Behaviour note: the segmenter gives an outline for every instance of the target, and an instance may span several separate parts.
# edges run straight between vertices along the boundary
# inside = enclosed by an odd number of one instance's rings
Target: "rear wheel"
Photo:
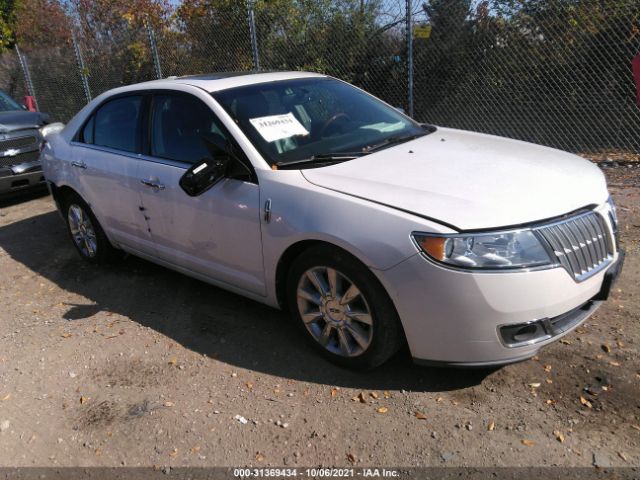
[[[71,194],[65,199],[64,206],[64,216],[66,220],[68,232],[75,247],[78,252],[83,259],[91,263],[106,263],[114,259],[118,256],[118,251],[111,245],[99,223],[90,208],[82,199],[78,194]]]
[[[306,337],[321,354],[333,362],[350,368],[365,369],[376,367],[390,358],[401,346],[402,333],[395,309],[385,290],[367,267],[345,252],[324,247],[316,247],[302,253],[294,262],[290,270],[287,285],[287,296],[289,309],[296,322],[301,326]]]

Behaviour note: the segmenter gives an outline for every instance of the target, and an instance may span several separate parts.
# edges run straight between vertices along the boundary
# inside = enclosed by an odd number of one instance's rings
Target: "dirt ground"
[[[413,366],[405,355],[370,373],[353,373],[330,365],[310,351],[282,313],[133,257],[105,269],[86,266],[74,251],[49,196],[32,196],[3,202],[0,213],[0,466],[269,466],[593,466],[640,466],[640,168],[604,164],[619,211],[623,246],[627,251],[627,263],[611,299],[585,324],[561,341],[542,350],[536,359],[492,371],[438,369]]]

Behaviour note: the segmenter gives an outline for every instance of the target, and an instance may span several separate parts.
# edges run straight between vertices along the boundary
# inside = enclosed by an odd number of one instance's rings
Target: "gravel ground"
[[[50,198],[41,196],[5,201],[0,207],[0,466],[245,466],[369,466],[615,466],[640,466],[640,189],[640,169],[603,165],[620,210],[622,242],[628,253],[625,269],[611,299],[584,325],[531,360],[495,370],[453,370],[416,367],[403,355],[371,373],[353,373],[330,365],[308,350],[282,313],[133,257],[105,269],[86,266],[73,250]]]

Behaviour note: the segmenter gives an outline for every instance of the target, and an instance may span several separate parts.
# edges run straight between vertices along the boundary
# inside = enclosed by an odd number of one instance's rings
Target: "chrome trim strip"
[[[71,141],[70,143],[72,146],[85,148],[102,152],[114,154],[123,156],[138,160],[146,161],[175,167],[187,170],[192,164],[186,162],[174,161],[174,160],[158,158],[132,152],[123,151],[108,147],[82,143],[77,141]]]

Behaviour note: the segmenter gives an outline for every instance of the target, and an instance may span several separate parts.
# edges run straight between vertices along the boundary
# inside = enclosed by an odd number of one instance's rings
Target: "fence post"
[[[413,118],[414,112],[414,74],[413,51],[413,30],[412,7],[412,0],[406,0],[406,31],[407,53],[407,73],[408,115]]]
[[[15,46],[16,53],[18,57],[23,74],[28,92],[29,95],[33,97],[34,102],[36,110],[39,110],[37,99],[35,91],[30,73],[26,56],[23,55],[20,50],[17,43]]]
[[[253,63],[254,70],[259,71],[261,70],[260,63],[258,48],[257,36],[254,11],[255,0],[247,0],[248,17],[250,38],[251,42]]]
[[[76,60],[80,75],[84,94],[85,95],[86,103],[89,103],[92,99],[92,98],[88,81],[88,77],[83,58],[75,33],[76,32],[72,32],[72,39]]]
[[[151,51],[154,65],[155,74],[157,79],[162,79],[163,77],[160,60],[158,52],[156,40],[154,31],[151,24],[147,19],[146,24],[147,32],[150,44]]]

